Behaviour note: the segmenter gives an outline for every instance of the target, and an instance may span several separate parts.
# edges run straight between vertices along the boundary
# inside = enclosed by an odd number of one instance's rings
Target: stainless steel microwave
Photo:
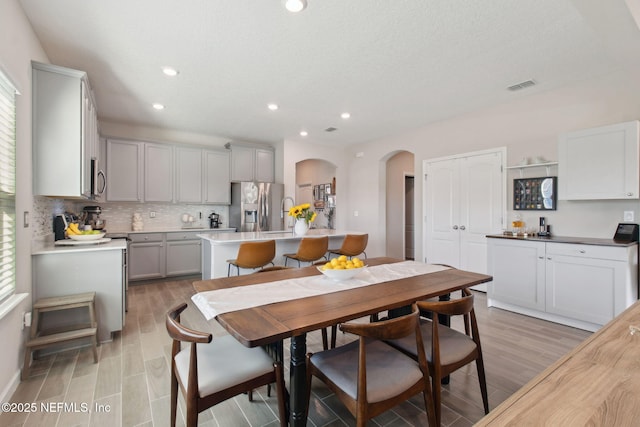
[[[106,189],[106,176],[103,170],[100,169],[98,159],[92,157],[91,162],[91,184],[90,186],[91,190],[90,199],[94,199],[103,195]]]

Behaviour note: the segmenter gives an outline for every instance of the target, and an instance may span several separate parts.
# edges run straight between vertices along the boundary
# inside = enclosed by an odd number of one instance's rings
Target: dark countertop
[[[638,244],[638,242],[624,243],[620,243],[616,242],[612,239],[600,238],[576,237],[554,236],[547,237],[527,236],[528,237],[497,234],[487,235],[486,238],[494,238],[529,241],[537,241],[555,243],[561,243],[580,244],[606,246],[623,247],[633,246]]]

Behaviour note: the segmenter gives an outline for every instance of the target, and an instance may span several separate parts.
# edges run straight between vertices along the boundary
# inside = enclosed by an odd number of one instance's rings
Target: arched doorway
[[[335,185],[336,167],[333,163],[319,159],[307,159],[296,163],[296,177],[295,204],[309,203],[316,212],[317,217],[313,225],[316,228],[326,228],[335,229],[335,214],[338,203]]]
[[[415,240],[414,207],[414,171],[415,157],[413,153],[406,151],[400,151],[392,154],[386,161],[385,215],[386,235],[386,256],[404,259],[414,259]]]

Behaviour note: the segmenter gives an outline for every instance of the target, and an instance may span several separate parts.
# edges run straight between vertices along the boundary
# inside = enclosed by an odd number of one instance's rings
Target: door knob
[[[456,225],[455,224],[452,228],[455,230],[458,230],[458,226]]]
[[[461,231],[462,230],[465,230],[467,228],[463,225],[459,227]]]

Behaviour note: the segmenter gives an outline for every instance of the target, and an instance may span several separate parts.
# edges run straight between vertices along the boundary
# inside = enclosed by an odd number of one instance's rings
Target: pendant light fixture
[[[290,12],[295,13],[299,12],[303,10],[307,7],[307,1],[305,0],[285,0],[285,8]]]

